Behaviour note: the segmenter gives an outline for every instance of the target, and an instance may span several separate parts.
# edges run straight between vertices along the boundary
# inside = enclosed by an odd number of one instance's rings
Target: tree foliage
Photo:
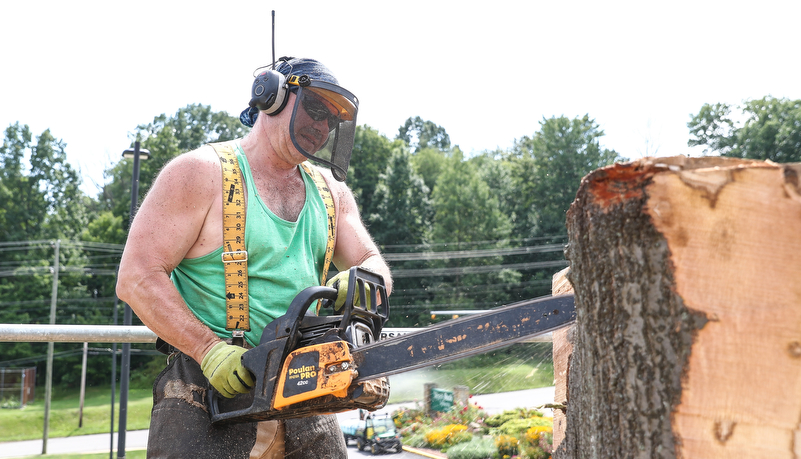
[[[525,234],[529,237],[558,234],[565,234],[565,215],[574,198],[581,180],[589,172],[622,159],[615,151],[601,148],[599,140],[604,134],[595,121],[586,116],[570,119],[563,116],[544,119],[540,122],[540,130],[531,137],[526,136],[517,141],[512,151],[510,159],[514,165],[514,176],[515,186],[521,199],[515,207],[516,229],[519,234]]]
[[[376,130],[366,126],[357,126],[355,136],[354,145],[347,180],[361,211],[363,215],[370,215],[373,211],[375,194],[380,175],[385,172],[390,157],[393,151],[400,146],[400,141],[391,141]]]
[[[715,153],[723,156],[759,160],[769,160],[780,163],[795,162],[801,161],[801,100],[780,99],[767,96],[761,99],[746,101],[743,105],[735,108],[727,104],[719,103],[703,105],[698,114],[692,116],[687,125],[690,131],[691,137],[688,142],[689,147],[702,146],[706,154]]]
[[[431,148],[442,150],[446,150],[451,147],[449,136],[444,128],[430,121],[423,120],[419,116],[408,118],[400,128],[397,138],[403,141],[415,152],[422,149]]]
[[[421,245],[427,243],[430,235],[433,211],[428,189],[420,176],[416,174],[412,166],[410,154],[406,148],[395,148],[384,173],[379,176],[374,199],[374,212],[367,217],[370,231],[374,238],[381,241],[391,241],[395,245]]]
[[[139,187],[138,203],[149,189],[158,173],[165,164],[181,153],[195,149],[207,143],[231,140],[244,135],[248,131],[237,118],[231,116],[224,112],[212,112],[210,105],[192,104],[178,110],[172,117],[162,114],[155,117],[152,122],[137,126],[133,135],[132,148],[135,140],[140,140],[141,149],[148,149],[151,155],[150,159],[140,162]],[[131,199],[130,193],[133,175],[133,161],[122,160],[105,172],[109,181],[105,186],[99,198],[105,210],[109,210],[116,216],[122,216],[126,229],[129,218]]]
[[[45,238],[74,237],[88,221],[85,207],[88,203],[80,189],[81,180],[77,171],[68,163],[65,151],[65,142],[55,139],[47,129],[33,141],[33,136],[28,126],[16,123],[5,129],[3,145],[0,149],[0,231],[1,241],[20,241]]]

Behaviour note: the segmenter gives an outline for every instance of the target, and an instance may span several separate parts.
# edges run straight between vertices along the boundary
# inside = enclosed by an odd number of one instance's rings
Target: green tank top
[[[238,142],[236,143],[238,161],[244,177],[248,196],[245,235],[246,248],[248,252],[250,331],[245,333],[246,340],[252,345],[257,345],[265,326],[276,318],[285,314],[290,303],[301,290],[311,286],[320,285],[327,239],[327,216],[323,201],[312,179],[303,169],[299,168],[305,184],[306,201],[296,222],[290,222],[276,216],[263,202],[258,195],[247,159]],[[171,274],[171,279],[191,311],[214,332],[222,338],[230,338],[231,332],[226,330],[226,312],[224,269],[221,257],[223,250],[222,246],[208,255],[191,259],[184,259]]]

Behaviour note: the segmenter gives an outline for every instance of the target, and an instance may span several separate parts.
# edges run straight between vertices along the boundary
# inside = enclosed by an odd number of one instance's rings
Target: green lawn
[[[24,459],[45,458],[50,459],[105,459],[109,457],[109,453],[97,453],[95,454],[79,454],[49,455],[43,456],[39,455],[35,456],[30,456]],[[146,459],[146,450],[125,450],[126,459]],[[116,451],[114,456],[116,458]]]
[[[87,388],[83,413],[83,424],[79,429],[79,394],[77,390],[64,393],[55,393],[51,403],[49,437],[65,437],[110,432],[110,388]],[[41,439],[43,434],[44,411],[43,388],[37,388],[37,397],[34,403],[30,403],[22,409],[7,408],[0,410],[0,442],[9,441]],[[129,393],[127,425],[128,430],[140,430],[149,428],[152,394],[150,389],[131,389]],[[119,393],[115,398],[115,430],[119,412]]]
[[[389,403],[398,403],[418,400],[423,401],[423,385],[427,383],[434,383],[441,388],[450,390],[455,386],[460,385],[469,386],[471,394],[480,394],[506,392],[552,386],[554,379],[552,361],[544,362],[517,362],[497,365],[493,367],[459,368],[452,364],[438,368],[430,368],[418,370],[390,377],[390,383],[391,389]]]

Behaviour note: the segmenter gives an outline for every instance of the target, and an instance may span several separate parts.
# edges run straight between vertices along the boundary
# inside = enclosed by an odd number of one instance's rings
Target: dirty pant
[[[156,379],[153,389],[153,407],[149,433],[147,458],[266,459],[293,458],[347,459],[347,449],[335,415],[316,416],[280,421],[252,422],[217,426],[211,424],[205,396],[210,387],[197,362],[179,352]],[[246,396],[239,396],[233,399],[221,399],[220,404],[221,411],[229,411],[250,406],[251,400]]]

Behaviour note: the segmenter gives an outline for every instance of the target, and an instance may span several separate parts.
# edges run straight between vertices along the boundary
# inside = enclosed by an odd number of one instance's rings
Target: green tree
[[[442,127],[430,121],[424,121],[419,116],[408,118],[400,128],[397,138],[405,142],[411,148],[413,152],[427,148],[433,148],[441,150],[446,150],[450,148],[450,140],[446,130]]]
[[[432,192],[442,171],[447,167],[450,158],[453,152],[460,151],[456,146],[453,151],[428,148],[418,149],[411,158],[413,165],[417,174],[421,176],[425,184],[428,188],[430,193]]]
[[[458,251],[478,249],[496,249],[507,247],[511,226],[508,216],[501,212],[499,202],[473,162],[464,160],[460,151],[456,150],[441,174],[432,194],[435,212],[432,242],[451,251]],[[432,267],[446,267],[441,278],[436,286],[437,293],[433,303],[444,305],[461,305],[468,307],[475,305],[476,297],[470,294],[470,288],[512,282],[519,278],[519,274],[508,270],[495,270],[488,272],[472,272],[476,267],[499,264],[502,260],[497,256],[486,256],[475,258],[456,257],[431,263]],[[483,296],[480,306],[486,306],[493,299]]]
[[[421,177],[416,174],[411,166],[410,155],[406,148],[401,147],[396,149],[392,155],[384,173],[380,175],[375,194],[375,211],[367,217],[371,234],[379,244],[386,245],[420,245],[426,243],[430,232],[433,213],[428,190]]]
[[[515,142],[510,156],[514,169],[515,190],[519,199],[515,207],[515,233],[526,237],[561,235],[565,233],[565,215],[574,199],[582,178],[591,171],[622,159],[616,151],[601,148],[599,140],[604,134],[595,121],[586,115],[572,119],[563,116],[544,119],[540,122],[540,130],[531,137],[526,136]]]
[[[192,104],[178,110],[173,116],[163,114],[156,116],[152,122],[138,126],[133,134],[134,140],[139,139],[141,147],[150,151],[151,159],[140,162],[139,191],[140,195],[137,199],[138,203],[147,192],[156,176],[165,164],[180,154],[197,148],[207,143],[231,140],[245,135],[249,131],[237,119],[224,112],[212,112],[210,105]],[[121,159],[118,163],[105,172],[110,182],[104,188],[99,197],[103,209],[112,211],[113,215],[122,217],[126,223],[129,219],[131,196],[131,184],[133,173],[133,161]]]
[[[390,157],[394,149],[400,147],[400,141],[392,141],[371,127],[365,126],[357,126],[347,181],[359,206],[362,215],[368,215],[374,211],[374,196],[380,175],[385,172]]]
[[[64,142],[55,139],[47,129],[33,141],[29,126],[16,123],[5,129],[3,143],[0,147],[0,239],[6,242],[53,238],[74,238],[87,223],[90,200],[80,190],[81,178],[67,161]]]
[[[430,236],[433,212],[428,190],[423,181],[415,172],[411,164],[411,156],[406,145],[395,149],[384,172],[380,177],[376,190],[374,212],[366,217],[370,232],[384,252],[389,252],[393,255],[419,251],[421,247],[426,247]],[[425,302],[429,295],[410,295],[410,291],[424,291],[429,284],[427,279],[414,277],[396,277],[394,281],[392,304],[392,312],[388,326],[398,327],[413,326],[420,322],[414,311],[420,309],[419,303]],[[416,259],[412,260],[392,262],[393,266],[408,271],[427,267],[427,261]]]
[[[723,156],[759,160],[769,160],[780,163],[795,162],[801,161],[801,100],[780,99],[768,96],[761,99],[747,101],[738,108],[742,116],[736,117],[744,119],[743,123],[734,122],[732,107],[727,104],[704,104],[698,114],[694,115],[687,124],[692,138],[688,142],[688,146],[702,146],[706,154],[715,153]]]
[[[460,151],[451,158],[447,167],[441,174],[433,192],[433,199],[435,210],[435,220],[433,233],[435,242],[445,242],[454,243],[458,246],[463,243],[503,239],[507,238],[510,230],[508,219],[500,211],[498,200],[491,192],[489,186],[482,178],[474,163],[464,160]]]

